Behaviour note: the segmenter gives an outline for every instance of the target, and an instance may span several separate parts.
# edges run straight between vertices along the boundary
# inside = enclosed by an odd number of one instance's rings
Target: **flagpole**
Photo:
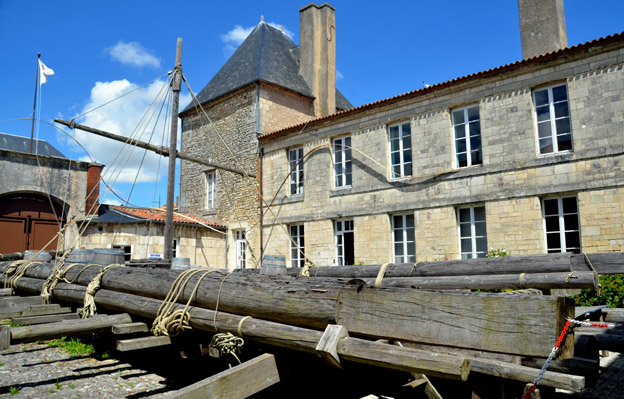
[[[34,128],[34,126],[36,114],[35,115],[36,110],[37,92],[39,81],[39,61],[41,54],[42,53],[38,53],[37,63],[36,74],[36,81],[34,98],[33,113],[32,117],[31,134],[30,149],[30,153],[34,152],[33,151]]]

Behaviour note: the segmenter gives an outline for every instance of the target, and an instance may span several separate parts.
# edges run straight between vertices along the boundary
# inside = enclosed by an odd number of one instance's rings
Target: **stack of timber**
[[[271,276],[245,271],[227,273],[223,269],[205,269],[214,271],[200,279],[199,275],[192,278],[178,298],[175,309],[182,309],[190,298],[190,324],[192,328],[209,332],[229,332],[257,342],[321,355],[336,367],[345,361],[359,362],[386,368],[465,381],[471,372],[527,382],[533,381],[539,371],[534,367],[549,355],[568,317],[574,317],[574,303],[570,298],[533,295],[517,296],[483,293],[421,290],[406,287],[422,287],[421,283],[375,285],[372,277],[353,275],[342,277],[318,277],[327,270],[349,268],[312,268],[312,278],[283,275]],[[160,269],[120,267],[107,270],[94,297],[99,311],[118,312],[153,319],[180,271]],[[98,265],[82,265],[68,270],[64,278],[72,284],[61,282],[52,290],[55,300],[82,304],[87,286],[104,266]],[[476,265],[485,265],[480,273],[493,266],[491,262],[450,261],[411,265],[408,276],[397,277],[403,265],[389,266],[384,278],[410,279],[428,275],[430,270],[447,270],[451,267],[473,276]],[[52,264],[32,263],[15,283],[15,289],[38,295],[53,268]],[[584,286],[595,287],[595,272],[570,269],[571,258],[563,255],[540,260],[534,264],[549,264],[548,274],[592,274]],[[585,377],[548,371],[542,380],[541,385],[580,391],[585,387]],[[494,259],[499,269],[523,275],[523,287],[533,286],[528,269],[512,265],[515,257]],[[572,359],[574,355],[574,332],[569,332],[558,352],[558,360]],[[5,279],[4,272],[12,262],[0,262],[0,279]],[[520,359],[537,359],[531,366],[520,365]],[[567,262],[568,269],[561,271],[552,265]],[[505,285],[493,285],[486,288],[510,288]],[[380,269],[373,265],[359,269]],[[561,287],[557,281],[548,288]],[[580,279],[573,276],[565,284]],[[623,267],[612,261],[610,267]],[[592,260],[594,268],[601,264]]]

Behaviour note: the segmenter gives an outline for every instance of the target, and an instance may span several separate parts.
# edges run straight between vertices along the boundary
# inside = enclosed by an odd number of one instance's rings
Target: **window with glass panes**
[[[354,239],[353,220],[339,220],[335,222],[335,231],[336,253],[336,264],[340,266],[347,265],[354,265]]]
[[[292,149],[288,152],[290,172],[290,194],[300,194],[304,192],[304,170],[303,151],[303,147],[299,147],[301,148]]]
[[[410,122],[403,123],[389,126],[388,130],[389,134],[390,155],[391,171],[391,177],[392,179],[412,176],[412,156],[411,133]]]
[[[543,209],[546,240],[546,248],[548,253],[565,252],[581,253],[581,247],[578,208],[576,197],[563,197],[555,198],[543,199]]]
[[[534,90],[533,95],[537,124],[539,153],[542,154],[572,150],[572,137],[569,108],[568,99],[567,88],[564,83],[563,85],[553,86],[542,89]]]
[[[476,207],[458,208],[458,219],[461,255],[461,259],[484,258],[487,254],[487,234],[486,229],[485,206],[480,206]]]
[[[402,263],[415,262],[415,243],[414,216],[411,214],[403,214],[401,215],[393,215],[392,218],[393,242],[393,247],[394,263]]]
[[[205,179],[205,209],[214,209],[216,206],[216,171],[208,171],[204,173]]]
[[[291,225],[289,229],[290,231],[290,235],[291,263],[291,267],[302,267],[305,265],[304,236],[304,225]]]
[[[459,109],[452,111],[452,120],[454,133],[455,147],[456,167],[459,168],[482,164],[482,156],[480,128],[479,107],[476,105]]]
[[[235,231],[235,244],[236,268],[246,268],[246,246],[245,231],[241,230],[237,230],[239,231]]]
[[[333,139],[333,150],[334,182],[334,187],[346,187],[352,185],[352,165],[351,136],[344,137]]]

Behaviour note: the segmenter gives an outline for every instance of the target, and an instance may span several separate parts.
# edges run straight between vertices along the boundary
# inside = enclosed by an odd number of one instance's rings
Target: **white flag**
[[[40,81],[40,85],[46,83],[48,79],[46,77],[50,76],[54,75],[54,71],[46,66],[39,58],[39,61]]]

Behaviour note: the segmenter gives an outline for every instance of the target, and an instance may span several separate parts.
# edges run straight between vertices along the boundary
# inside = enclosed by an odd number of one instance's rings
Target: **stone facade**
[[[136,224],[114,224],[105,224],[89,225],[82,236],[77,247],[85,249],[110,248],[114,245],[131,246],[132,259],[147,259],[151,253],[164,254],[164,225],[144,223]],[[211,267],[222,267],[225,262],[225,242],[222,237],[222,233],[201,228],[176,225],[174,229],[174,236],[178,241],[176,252],[176,258],[189,258],[191,265]]]
[[[623,243],[624,117],[624,41],[621,37],[588,45],[590,49],[565,50],[556,54],[467,77],[335,115],[266,135],[259,140],[264,150],[263,185],[265,198],[275,198],[275,205],[264,221],[265,237],[273,230],[267,246],[272,252],[289,255],[289,240],[284,227],[294,224],[305,224],[305,253],[315,265],[331,265],[336,263],[333,220],[353,219],[356,263],[383,263],[393,260],[392,215],[407,213],[414,216],[415,251],[417,260],[458,259],[460,255],[458,208],[484,206],[488,248],[504,248],[516,255],[547,252],[543,201],[556,198],[576,198],[582,252],[623,251]],[[572,150],[540,154],[533,95],[534,91],[563,84],[567,91],[572,138]],[[482,165],[459,168],[455,166],[455,149],[452,112],[464,106],[478,106],[481,131]],[[390,168],[389,126],[410,123],[413,173],[405,178],[391,179]],[[335,188],[332,162],[332,140],[345,136],[351,136],[353,183],[349,187]],[[304,148],[304,194],[288,195],[288,149]]]

